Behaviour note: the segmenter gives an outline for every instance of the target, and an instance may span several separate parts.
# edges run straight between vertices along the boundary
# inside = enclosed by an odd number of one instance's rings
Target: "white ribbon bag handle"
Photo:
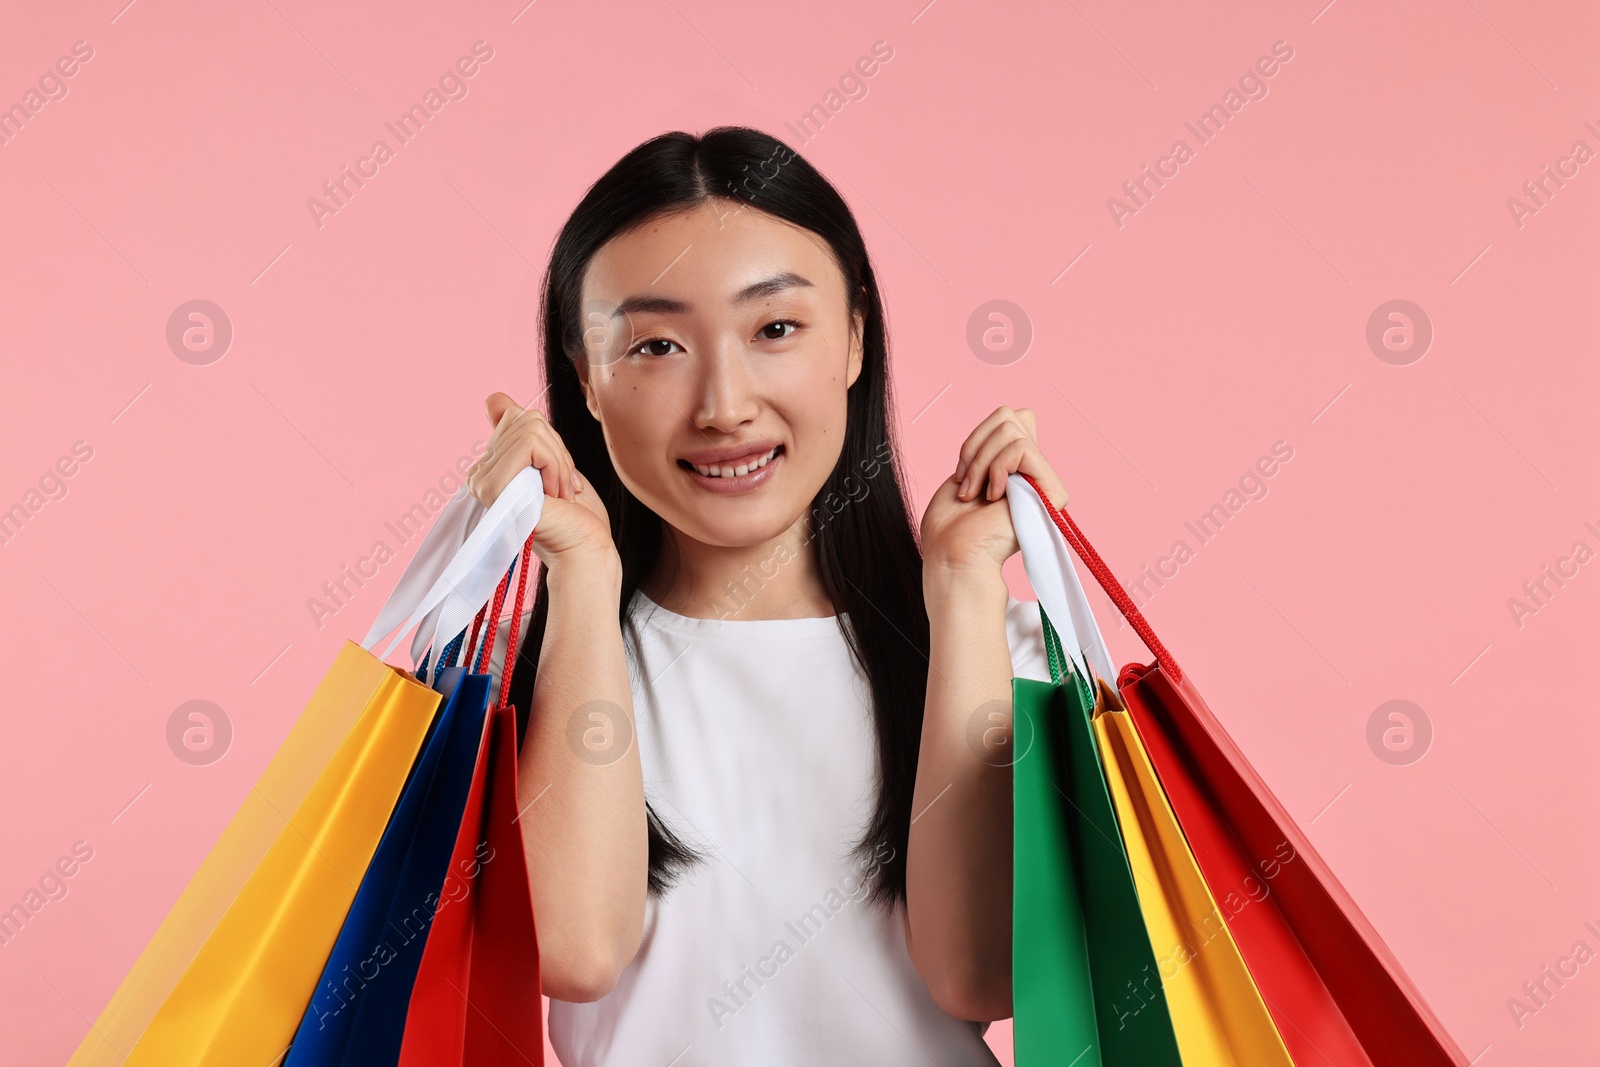
[[[395,635],[380,657],[387,658],[411,628],[419,623],[410,649],[414,667],[431,644],[436,650],[466,627],[493,593],[539,521],[544,499],[541,473],[530,466],[512,480],[490,508],[486,508],[462,485],[443,509],[383,607],[361,646],[370,652],[385,635]]]
[[[1018,473],[1008,475],[1006,497],[1019,543],[1026,573],[1045,614],[1061,639],[1064,650],[1070,655],[1086,657],[1092,670],[1115,689],[1117,676],[1109,651],[1075,569],[1073,551],[1046,511],[1045,505],[1031,484]]]

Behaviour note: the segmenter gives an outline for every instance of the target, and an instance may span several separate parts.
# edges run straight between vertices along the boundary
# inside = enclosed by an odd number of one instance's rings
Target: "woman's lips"
[[[748,468],[744,474],[735,474],[730,477],[718,474],[706,475],[701,473],[685,460],[680,460],[679,467],[702,489],[724,495],[733,495],[751,491],[771,480],[785,456],[784,448],[779,444],[763,465]],[[719,464],[716,469],[736,469],[750,462],[741,458],[739,462]]]

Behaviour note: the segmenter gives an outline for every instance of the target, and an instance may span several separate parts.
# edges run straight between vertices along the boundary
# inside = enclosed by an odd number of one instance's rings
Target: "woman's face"
[[[847,418],[847,390],[860,373],[861,319],[850,314],[842,275],[826,242],[816,234],[738,202],[719,199],[686,213],[659,217],[604,244],[591,261],[583,281],[584,357],[577,365],[590,412],[601,422],[611,460],[627,489],[675,530],[708,546],[739,547],[761,544],[784,533],[801,519],[840,457]]]

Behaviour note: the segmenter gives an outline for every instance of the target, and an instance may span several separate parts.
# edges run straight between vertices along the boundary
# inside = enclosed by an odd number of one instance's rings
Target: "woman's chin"
[[[742,549],[769,544],[791,530],[803,519],[810,501],[787,501],[780,506],[775,499],[750,508],[733,502],[748,499],[736,497],[725,502],[719,498],[709,499],[703,496],[697,501],[690,500],[679,504],[674,515],[671,511],[659,511],[662,520],[673,529],[700,545],[723,549]]]

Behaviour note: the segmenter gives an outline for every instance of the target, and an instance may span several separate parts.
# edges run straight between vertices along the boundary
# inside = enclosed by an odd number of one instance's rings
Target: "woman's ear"
[[[852,387],[859,376],[864,360],[864,314],[858,311],[853,314],[849,356],[847,370],[847,388]]]
[[[600,416],[590,379],[590,366],[586,358],[580,358],[574,361],[574,365],[587,408],[594,419],[600,422]]]

